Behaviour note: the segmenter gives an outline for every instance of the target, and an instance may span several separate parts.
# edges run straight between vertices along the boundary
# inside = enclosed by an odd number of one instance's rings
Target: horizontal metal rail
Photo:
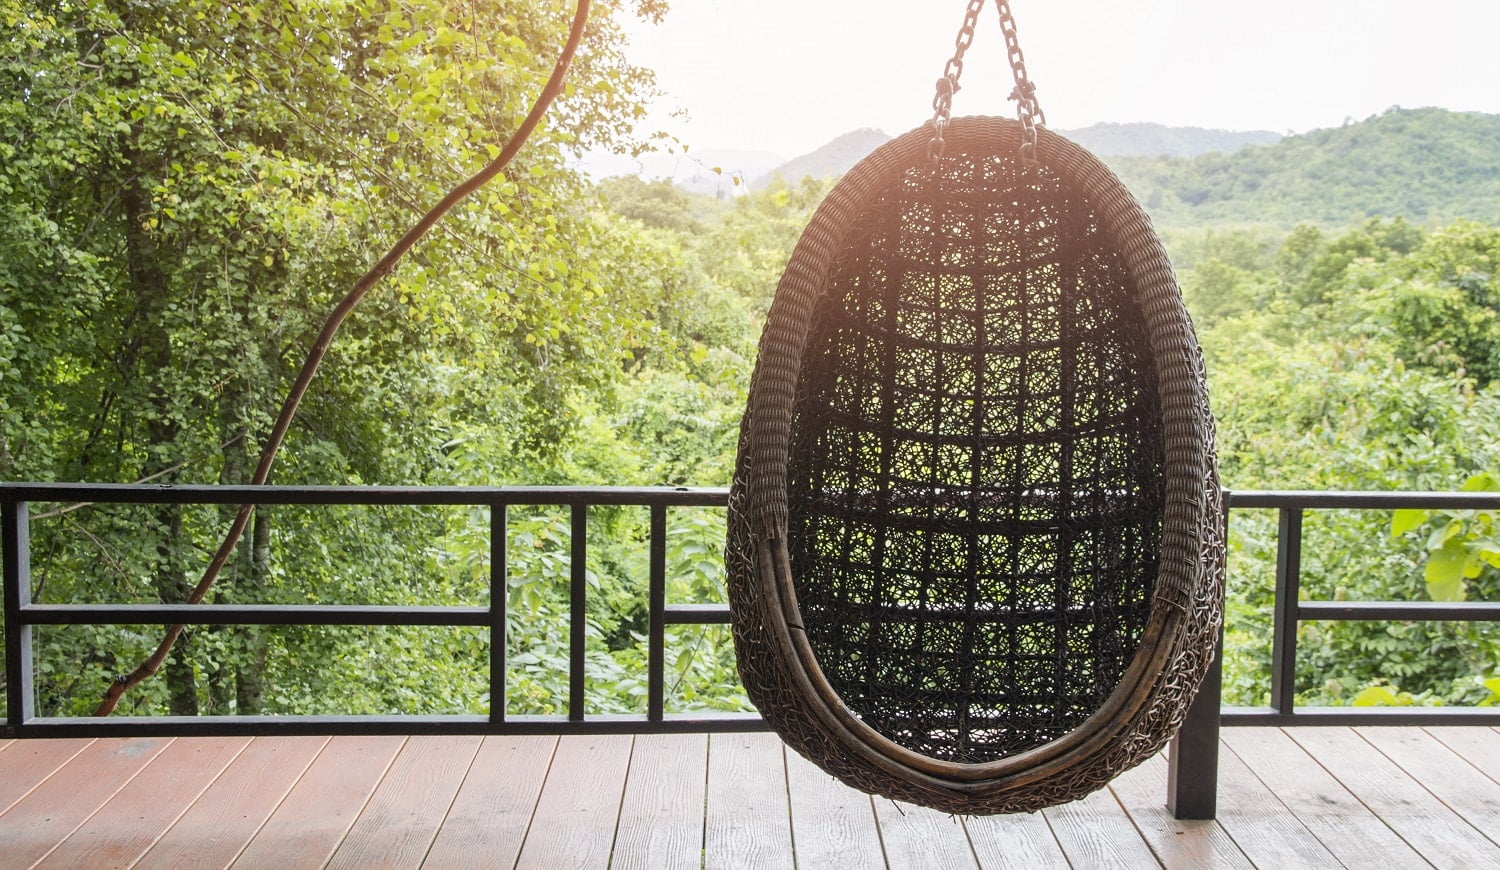
[[[229,505],[290,505],[479,506],[502,505],[652,506],[685,507],[692,506],[727,507],[728,488],[597,486],[432,486],[286,486],[39,483],[0,483],[0,502],[125,503]]]
[[[508,735],[683,733],[726,733],[767,731],[765,721],[756,713],[719,713],[711,714],[668,714],[661,719],[647,721],[638,716],[621,714],[595,714],[577,722],[565,716],[512,715],[498,726],[490,716],[478,715],[343,716],[244,716],[57,718],[35,718],[13,736],[59,738],[114,737],[152,737],[377,735]]]
[[[34,625],[93,625],[114,624],[137,625],[240,625],[483,626],[490,625],[491,613],[488,607],[351,605],[259,605],[225,604],[198,605],[182,604],[44,605],[30,604],[20,609],[26,623]]]

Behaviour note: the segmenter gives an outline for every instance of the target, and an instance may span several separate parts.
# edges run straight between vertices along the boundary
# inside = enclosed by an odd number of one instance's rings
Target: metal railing
[[[1225,493],[1232,523],[1235,509],[1275,509],[1278,513],[1277,548],[1271,649],[1270,704],[1269,708],[1224,708],[1220,716],[1224,725],[1338,725],[1383,724],[1401,725],[1468,724],[1500,725],[1500,707],[1363,707],[1295,706],[1298,624],[1308,621],[1441,621],[1500,622],[1500,602],[1370,601],[1318,601],[1301,599],[1303,517],[1309,510],[1500,510],[1500,492],[1329,492],[1307,491],[1238,491]]]
[[[722,624],[729,622],[729,607],[719,604],[669,604],[665,601],[667,510],[684,507],[726,508],[725,489],[646,487],[250,487],[65,484],[0,484],[0,506],[3,510],[4,617],[8,708],[5,737],[279,734],[673,732],[760,730],[766,727],[756,714],[669,714],[664,711],[665,626]],[[222,505],[285,505],[480,506],[490,510],[489,607],[401,607],[346,605],[61,605],[30,602],[28,509],[31,502],[85,502]],[[112,717],[101,719],[34,716],[32,628],[48,624],[190,624],[473,626],[489,630],[491,708],[489,715]],[[1270,708],[1220,708],[1221,673],[1217,661],[1171,750],[1168,803],[1180,818],[1208,818],[1213,816],[1219,725],[1366,724],[1500,724],[1500,708],[1380,707],[1299,707],[1294,704],[1298,625],[1312,620],[1408,620],[1500,622],[1500,603],[1303,601],[1300,592],[1303,517],[1308,510],[1500,509],[1500,493],[1226,491],[1226,511],[1267,509],[1279,511],[1272,635]],[[570,512],[569,673],[565,716],[506,715],[507,509],[517,506],[566,506]],[[649,508],[647,713],[640,715],[589,715],[584,708],[588,514],[590,507],[641,506]]]
[[[652,487],[435,487],[173,486],[74,484],[0,484],[3,531],[7,705],[6,737],[291,734],[497,734],[739,731],[765,729],[758,714],[667,714],[664,709],[665,628],[670,625],[728,624],[729,608],[722,604],[667,604],[666,597],[667,516],[669,508],[727,506],[727,489]],[[489,509],[489,605],[429,607],[350,605],[43,604],[30,601],[29,506],[31,502],[72,502],[219,505],[292,505],[465,506]],[[34,626],[103,624],[444,626],[488,629],[490,713],[483,715],[111,717],[105,718],[37,717],[34,710],[32,632]],[[507,524],[511,506],[564,506],[570,513],[568,684],[564,716],[506,714]],[[590,507],[642,506],[649,509],[647,711],[643,716],[586,713],[585,696],[588,519]]]

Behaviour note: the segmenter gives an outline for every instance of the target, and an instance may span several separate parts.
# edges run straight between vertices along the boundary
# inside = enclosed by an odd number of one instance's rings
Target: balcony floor
[[[963,819],[862,795],[839,785],[765,734],[525,737],[283,737],[0,741],[0,867],[394,867],[830,867],[1330,867],[1463,867],[1500,865],[1500,731],[1481,727],[1244,728],[1223,731],[1218,821],[1178,823],[1162,808],[1166,763],[1157,757],[1084,801],[1030,815]]]

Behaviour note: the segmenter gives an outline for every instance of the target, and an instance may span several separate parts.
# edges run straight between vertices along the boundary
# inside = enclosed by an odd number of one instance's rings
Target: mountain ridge
[[[1236,131],[1195,127],[1174,127],[1152,122],[1113,123],[1103,122],[1081,128],[1057,132],[1102,157],[1149,156],[1189,157],[1214,152],[1232,151],[1253,144],[1271,144],[1283,138],[1281,134],[1269,131]],[[798,183],[805,178],[824,179],[840,176],[876,148],[893,138],[880,129],[861,128],[843,134],[811,152],[798,156],[755,178],[750,184],[751,189],[764,189],[779,180],[788,183]]]
[[[1060,133],[1086,147],[1112,168],[1158,223],[1205,225],[1260,223],[1290,226],[1300,222],[1343,225],[1354,219],[1403,217],[1423,224],[1462,218],[1500,222],[1500,116],[1432,108],[1392,109],[1342,126],[1284,136],[1266,131],[1223,131],[1145,123],[1126,125],[1102,124]],[[756,179],[750,186],[757,190],[776,182],[798,183],[805,177],[836,178],[891,136],[868,128],[851,132]],[[1187,154],[1162,154],[1162,150],[1194,152]]]

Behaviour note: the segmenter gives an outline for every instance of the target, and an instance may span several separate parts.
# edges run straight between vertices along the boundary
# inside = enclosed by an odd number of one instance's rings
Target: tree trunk
[[[179,543],[182,531],[182,511],[179,505],[160,505],[152,509],[159,531],[157,550],[157,564],[154,580],[158,596],[162,603],[184,603],[193,587],[187,581],[178,559]],[[169,698],[169,714],[175,716],[197,716],[199,711],[195,673],[190,656],[193,634],[190,629],[181,636],[166,663],[164,669]]]
[[[148,186],[152,171],[148,157],[128,143],[121,149],[122,167],[121,201],[125,230],[127,271],[134,302],[133,335],[127,336],[127,378],[137,378],[144,387],[145,401],[140,410],[145,421],[147,443],[140,477],[153,474],[177,461],[180,426],[176,419],[170,380],[173,357],[172,339],[164,319],[170,290],[148,222],[152,215]],[[155,522],[156,555],[153,582],[161,603],[184,603],[191,589],[181,565],[183,513],[180,505],[160,505],[148,512]],[[195,716],[198,712],[196,681],[190,658],[191,632],[184,633],[165,666],[172,716]],[[176,475],[169,475],[160,482],[171,483]]]
[[[242,629],[243,648],[237,671],[237,704],[240,715],[258,715],[264,711],[264,694],[266,687],[266,664],[269,641],[266,628],[259,626],[247,626]],[[263,600],[271,553],[269,515],[263,508],[254,515],[250,536],[249,569],[246,573],[246,588],[254,590],[257,602]]]

